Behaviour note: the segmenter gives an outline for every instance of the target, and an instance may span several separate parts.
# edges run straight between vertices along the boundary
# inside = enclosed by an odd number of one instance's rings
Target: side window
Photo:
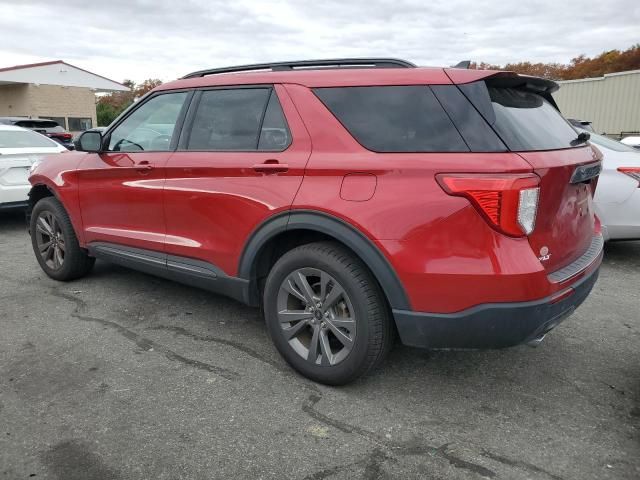
[[[430,87],[432,91],[455,125],[467,144],[473,152],[503,152],[507,150],[506,147],[495,133],[474,107],[472,103],[463,95],[456,85],[435,85]]]
[[[377,152],[468,152],[469,148],[432,92],[427,86],[376,86],[364,87],[315,88],[314,92],[325,105],[359,143],[368,149]]]
[[[265,113],[258,146],[258,150],[265,151],[281,151],[287,148],[291,142],[291,138],[284,116],[282,109],[278,100],[276,92],[272,90],[267,109]]]
[[[192,125],[186,148],[190,150],[227,151],[282,150],[288,146],[290,137],[281,108],[274,91],[269,88],[244,88],[240,89],[228,89],[210,90],[202,92]]]
[[[112,131],[108,150],[127,152],[150,151],[169,151],[174,132],[175,125],[183,105],[187,96],[187,92],[180,92],[156,95],[134,111],[119,125]]]

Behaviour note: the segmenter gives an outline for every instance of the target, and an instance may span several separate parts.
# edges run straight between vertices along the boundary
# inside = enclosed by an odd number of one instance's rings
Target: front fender
[[[82,222],[78,193],[79,185],[77,171],[81,161],[87,154],[83,152],[69,152],[47,157],[39,164],[31,174],[29,178],[32,188],[29,195],[30,200],[36,188],[44,186],[61,202],[70,218],[80,245],[84,245]]]

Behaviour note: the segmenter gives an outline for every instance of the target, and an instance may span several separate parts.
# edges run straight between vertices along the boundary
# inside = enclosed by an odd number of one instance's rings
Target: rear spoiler
[[[519,88],[528,90],[537,93],[547,100],[558,112],[560,110],[551,94],[559,89],[559,85],[554,81],[538,77],[516,74],[512,72],[502,72],[485,79],[488,86],[507,88]]]
[[[455,69],[445,69],[445,72],[454,83],[459,85],[476,82],[481,80],[485,81],[488,86],[508,88],[521,88],[529,90],[539,94],[558,110],[559,109],[551,94],[559,89],[559,85],[554,81],[534,76],[522,75],[509,71],[480,70]]]
[[[523,88],[540,93],[544,93],[551,94],[559,89],[559,85],[554,81],[538,77],[516,74],[512,72],[500,72],[500,73],[490,76],[485,79],[488,85],[498,87],[509,88]]]

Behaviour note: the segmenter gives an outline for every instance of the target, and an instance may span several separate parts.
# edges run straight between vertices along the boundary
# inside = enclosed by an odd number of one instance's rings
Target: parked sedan
[[[29,129],[45,135],[71,150],[76,149],[72,141],[72,134],[67,131],[54,120],[37,118],[35,119],[24,117],[0,117],[0,124],[13,125]]]
[[[600,176],[594,199],[596,212],[602,223],[602,228],[605,240],[623,240],[640,239],[640,151],[619,142],[591,132],[586,132],[590,134],[590,141],[598,147],[604,155],[603,170]]]
[[[32,165],[43,157],[55,153],[67,152],[66,148],[57,142],[41,134],[25,128],[9,125],[0,124],[0,210],[14,208],[23,208],[27,206],[28,194],[30,187],[28,180],[29,172]]]
[[[638,150],[640,150],[640,136],[627,136],[621,140],[621,143],[632,147]]]

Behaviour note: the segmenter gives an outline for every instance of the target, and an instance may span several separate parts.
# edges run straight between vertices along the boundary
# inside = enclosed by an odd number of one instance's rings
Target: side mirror
[[[85,131],[80,135],[75,143],[76,150],[80,151],[96,153],[102,151],[102,136],[100,132],[96,131]]]

